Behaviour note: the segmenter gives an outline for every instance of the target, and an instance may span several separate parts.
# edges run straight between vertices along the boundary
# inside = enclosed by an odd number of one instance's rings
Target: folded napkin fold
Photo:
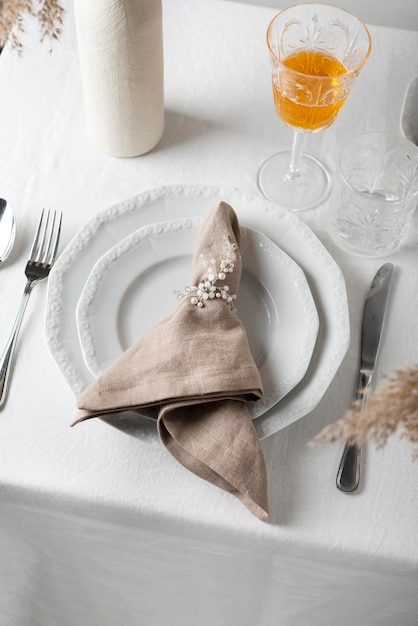
[[[161,440],[172,455],[190,471],[238,497],[253,514],[263,520],[268,517],[266,468],[261,446],[249,412],[248,401],[262,397],[262,382],[250,351],[245,330],[233,307],[238,291],[242,267],[240,251],[240,228],[236,214],[228,204],[221,202],[202,222],[192,263],[192,285],[177,293],[181,303],[173,313],[151,329],[122,355],[93,383],[77,397],[79,411],[74,424],[96,416],[154,406],[158,409],[158,430]]]

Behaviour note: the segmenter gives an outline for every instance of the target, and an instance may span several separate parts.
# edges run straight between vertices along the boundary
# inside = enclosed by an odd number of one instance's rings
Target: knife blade
[[[372,282],[365,302],[363,316],[361,336],[361,351],[357,397],[360,402],[360,412],[364,409],[373,380],[386,313],[390,283],[392,276],[393,264],[387,263],[379,268]],[[336,481],[337,488],[345,492],[352,492],[356,490],[359,484],[361,459],[361,445],[355,443],[351,440],[347,440],[338,470]]]

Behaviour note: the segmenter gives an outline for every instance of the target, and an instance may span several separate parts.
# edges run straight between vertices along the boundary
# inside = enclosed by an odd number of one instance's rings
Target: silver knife
[[[357,399],[361,402],[360,411],[365,407],[373,378],[387,306],[388,296],[393,267],[392,263],[387,263],[378,270],[371,284],[365,303],[363,317],[361,340],[361,355]],[[345,492],[351,492],[357,489],[360,477],[361,451],[361,446],[348,439],[342,456],[336,479],[337,488]]]

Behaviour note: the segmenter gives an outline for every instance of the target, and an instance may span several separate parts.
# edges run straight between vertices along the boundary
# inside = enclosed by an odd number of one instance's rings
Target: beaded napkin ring
[[[201,308],[205,305],[205,301],[217,298],[225,301],[234,312],[235,310],[234,301],[237,296],[230,293],[229,286],[225,284],[219,285],[219,281],[224,281],[228,273],[232,273],[234,269],[233,256],[231,256],[231,251],[236,251],[238,247],[236,243],[231,244],[225,234],[224,237],[225,243],[224,247],[225,253],[220,260],[219,269],[217,269],[215,258],[209,261],[205,260],[205,255],[201,253],[199,257],[202,261],[202,265],[207,269],[206,276],[200,281],[198,285],[186,286],[183,291],[177,290],[173,291],[179,301],[185,297],[190,297],[191,304]]]

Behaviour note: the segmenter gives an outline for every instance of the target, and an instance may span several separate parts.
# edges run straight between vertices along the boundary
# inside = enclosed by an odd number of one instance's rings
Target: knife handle
[[[359,484],[360,475],[361,453],[361,445],[355,443],[350,440],[348,440],[345,445],[336,479],[337,488],[345,492],[351,492],[356,490]]]
[[[337,474],[336,481],[337,488],[348,493],[355,491],[359,485],[361,461],[361,445],[356,443],[351,439],[346,442]],[[360,412],[366,406],[369,391],[371,386],[372,376],[371,372],[360,371],[359,385],[359,389],[357,393],[357,401],[361,402],[359,409]]]

